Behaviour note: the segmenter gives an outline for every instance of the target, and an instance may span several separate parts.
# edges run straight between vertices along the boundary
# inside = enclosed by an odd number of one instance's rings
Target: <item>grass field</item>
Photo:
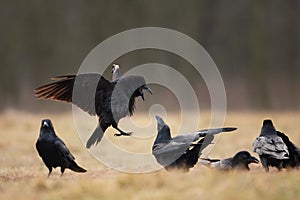
[[[266,174],[261,166],[252,164],[250,172],[235,171],[231,172],[218,172],[199,165],[186,174],[176,171],[170,173],[163,170],[144,174],[132,174],[115,171],[104,166],[89,154],[80,140],[74,127],[74,121],[71,113],[59,114],[32,114],[13,111],[8,111],[0,114],[0,129],[1,133],[0,146],[0,199],[84,199],[188,199],[273,199],[300,199],[300,188],[298,184],[300,180],[300,172],[295,170],[278,172],[275,169]],[[297,126],[300,122],[299,113],[291,112],[277,113],[233,112],[228,114],[224,125],[235,126],[239,128],[235,133],[222,135],[209,156],[219,158],[229,157],[239,150],[248,150],[253,156],[250,145],[258,134],[263,118],[272,118],[276,127],[289,135],[296,144],[300,144],[300,136]],[[66,170],[65,174],[60,178],[58,169],[54,170],[51,176],[47,178],[48,171],[42,162],[35,149],[35,144],[39,131],[40,121],[44,118],[51,118],[57,133],[66,143],[76,158],[78,164],[87,169],[87,173],[79,174]],[[178,115],[168,115],[167,122],[171,125],[173,132],[178,126]],[[110,129],[106,134],[114,140],[121,140],[126,145],[130,146],[130,139],[112,137],[114,130]],[[210,116],[204,113],[201,118],[201,128],[207,128]],[[141,121],[150,119],[138,114],[133,117]],[[145,146],[151,147],[151,143]],[[129,130],[130,126],[124,129]]]

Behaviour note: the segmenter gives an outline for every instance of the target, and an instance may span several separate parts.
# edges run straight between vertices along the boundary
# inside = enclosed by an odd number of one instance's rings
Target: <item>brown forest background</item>
[[[150,26],[170,28],[186,34],[196,40],[206,49],[217,65],[222,75],[226,89],[229,109],[256,110],[262,109],[273,110],[295,110],[300,108],[300,94],[298,89],[300,81],[300,1],[262,1],[258,0],[248,1],[177,1],[173,0],[159,1],[144,1],[140,0],[122,1],[56,1],[40,1],[36,0],[22,1],[7,1],[3,0],[0,7],[0,23],[1,27],[0,36],[0,89],[1,93],[0,104],[0,109],[13,108],[31,111],[65,110],[71,108],[65,104],[42,101],[35,101],[33,94],[34,88],[49,81],[50,77],[66,74],[76,73],[82,61],[91,50],[102,41],[113,35],[131,28]],[[192,83],[199,97],[200,106],[209,107],[209,97],[204,81],[198,76],[194,76],[194,72],[191,66],[183,60],[166,52],[150,50],[129,53],[119,58],[116,62],[122,65],[123,72],[136,65],[151,62],[163,63],[171,66],[182,72]],[[164,89],[154,85],[155,91],[155,97],[147,97],[149,104],[157,102],[164,102],[171,108],[175,108],[176,101],[165,102],[166,97],[172,97],[172,93],[166,93]],[[110,79],[110,75],[107,71],[106,77]]]

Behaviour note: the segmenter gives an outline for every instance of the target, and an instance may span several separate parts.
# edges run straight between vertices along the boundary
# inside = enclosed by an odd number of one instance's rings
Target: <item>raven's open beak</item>
[[[259,160],[256,158],[251,156],[249,159],[250,163],[259,163]]]
[[[141,88],[147,91],[151,94],[153,94],[152,90],[147,86],[145,85]]]
[[[153,94],[152,90],[147,86],[145,85],[141,87],[140,95],[144,102],[145,98],[144,100],[144,95],[143,90],[145,90],[149,92],[151,94]]]

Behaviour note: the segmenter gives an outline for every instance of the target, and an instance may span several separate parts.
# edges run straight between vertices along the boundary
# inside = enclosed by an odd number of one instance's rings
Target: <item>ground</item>
[[[186,175],[178,171],[168,172],[161,170],[149,173],[137,174],[119,172],[106,167],[99,162],[86,150],[75,129],[72,113],[54,114],[44,113],[34,114],[17,111],[5,111],[0,114],[0,128],[1,132],[0,149],[0,199],[88,199],[220,199],[224,200],[229,199],[298,199],[300,195],[300,189],[298,185],[300,181],[299,171],[294,170],[278,172],[273,169],[267,174],[260,165],[250,164],[251,172],[246,172],[235,171],[231,172],[218,172],[207,168],[199,164]],[[225,126],[235,126],[239,128],[235,133],[223,134],[219,139],[209,156],[213,158],[223,158],[231,156],[239,150],[247,150],[253,155],[257,157],[251,150],[251,144],[259,133],[262,120],[266,118],[272,118],[277,129],[287,133],[296,144],[300,144],[300,137],[298,133],[299,113],[293,112],[230,112],[226,115]],[[74,155],[78,164],[87,169],[88,173],[80,174],[67,170],[61,178],[59,169],[55,169],[51,176],[47,178],[48,171],[42,162],[35,149],[35,144],[39,131],[40,121],[44,118],[52,119],[57,134],[63,139]],[[116,132],[110,128],[106,134],[113,140],[119,140],[121,145],[133,146],[128,138],[115,138],[111,136]],[[174,132],[179,126],[177,114],[169,114],[167,120]],[[133,116],[137,123],[147,124],[152,116],[140,114]],[[201,116],[201,122],[198,128],[206,128],[209,124],[210,115],[204,112]],[[120,126],[127,130],[131,129],[122,122]],[[143,146],[151,148],[152,143]],[[155,123],[151,128],[155,131]],[[187,128],[190,124],[184,124]]]

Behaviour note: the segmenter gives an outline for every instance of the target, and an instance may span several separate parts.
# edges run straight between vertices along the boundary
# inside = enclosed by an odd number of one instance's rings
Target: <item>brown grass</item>
[[[278,172],[272,169],[270,173],[265,173],[260,165],[251,165],[251,172],[232,171],[227,173],[214,171],[202,166],[198,165],[186,175],[176,171],[169,174],[163,170],[145,174],[130,174],[118,172],[105,167],[91,156],[85,149],[75,131],[72,113],[60,114],[48,114],[44,113],[36,115],[14,111],[8,111],[0,115],[0,128],[1,132],[0,149],[0,199],[98,199],[223,199],[298,199],[300,195],[300,189],[298,185],[300,180],[299,171],[286,171]],[[263,119],[268,117],[273,119],[276,127],[288,134],[295,143],[300,144],[300,136],[297,130],[297,126],[300,122],[299,113],[254,113],[248,112],[246,113],[227,113],[225,125],[239,127],[237,132],[230,134],[224,134],[219,140],[209,156],[225,158],[232,155],[236,152],[243,149],[250,151],[252,142],[258,134]],[[63,177],[59,177],[59,169],[54,170],[50,178],[47,178],[47,169],[43,164],[35,149],[35,143],[38,136],[40,120],[44,118],[51,118],[57,133],[66,143],[76,157],[78,163],[89,170],[84,174],[78,174],[67,170]],[[178,129],[179,119],[176,113],[168,116],[168,122],[174,132]],[[207,128],[210,116],[204,113],[201,117],[201,128]],[[134,118],[142,123],[150,118],[138,113]],[[118,142],[124,146],[131,146],[130,139],[122,139]],[[113,140],[119,140],[111,136],[116,132],[110,128],[107,134]],[[140,145],[147,148],[151,147],[152,143]],[[122,124],[125,130],[131,129]]]

